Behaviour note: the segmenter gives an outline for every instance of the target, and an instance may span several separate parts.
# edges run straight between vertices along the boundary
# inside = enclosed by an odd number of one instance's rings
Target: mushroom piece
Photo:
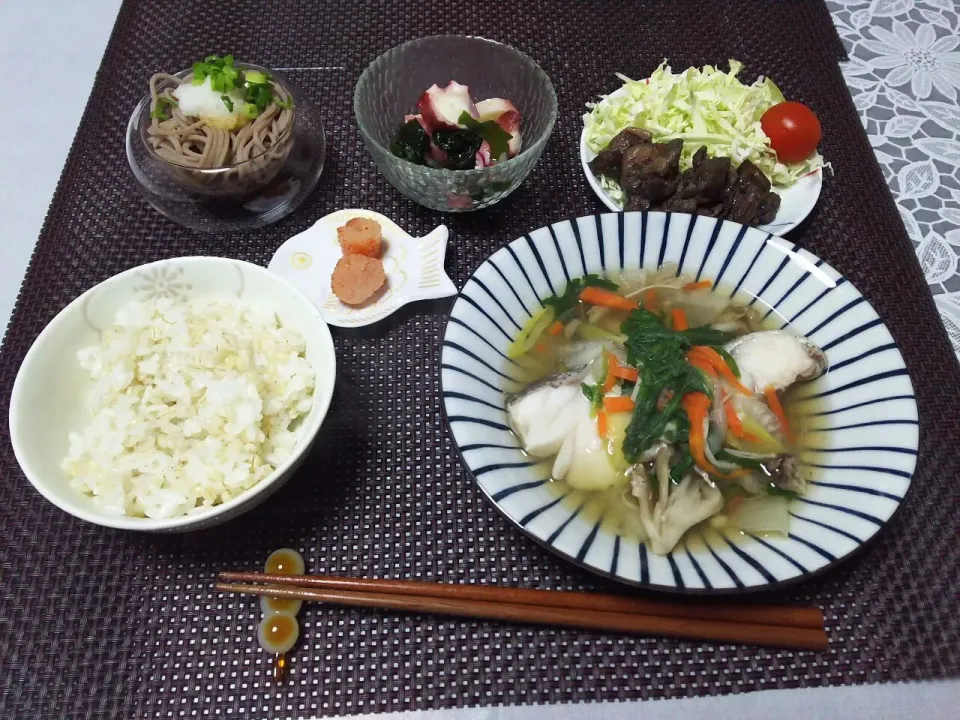
[[[712,516],[723,507],[723,496],[719,489],[694,473],[687,474],[679,484],[673,485],[668,477],[663,478],[658,461],[658,498],[653,498],[652,486],[643,465],[635,466],[631,482],[631,492],[639,501],[641,521],[647,533],[649,547],[654,554],[663,555],[669,554],[686,532],[695,525]]]

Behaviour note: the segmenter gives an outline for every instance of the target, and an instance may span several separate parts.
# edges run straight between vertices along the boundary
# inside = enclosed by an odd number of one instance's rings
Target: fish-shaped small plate
[[[445,272],[443,267],[449,229],[441,225],[422,238],[413,238],[385,215],[362,209],[344,209],[323,217],[307,230],[287,240],[276,252],[267,269],[290,282],[306,294],[317,305],[326,323],[342,327],[362,327],[381,320],[408,303],[451,296],[457,294],[457,289]],[[337,229],[356,217],[372,219],[381,226],[383,241],[382,260],[386,276],[386,285],[364,305],[352,306],[341,302],[331,289],[331,277],[335,266],[343,254],[338,241]]]

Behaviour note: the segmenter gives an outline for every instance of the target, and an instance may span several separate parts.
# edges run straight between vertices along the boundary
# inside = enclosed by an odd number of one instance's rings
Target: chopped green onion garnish
[[[255,102],[261,109],[266,107],[273,99],[273,93],[271,88],[265,85],[257,85],[255,95],[256,99]]]
[[[293,107],[292,100],[279,101],[271,84],[272,76],[268,73],[256,70],[241,70],[235,66],[235,60],[232,53],[222,57],[211,55],[193,64],[193,84],[201,85],[209,78],[211,88],[218,93],[228,110],[234,111],[235,101],[227,95],[233,89],[242,89],[244,97],[243,114],[248,118],[253,119],[260,115],[271,102],[276,102],[279,107],[286,109]]]
[[[165,120],[169,118],[169,116],[166,111],[168,107],[174,107],[177,105],[176,101],[165,96],[162,96],[157,99],[156,107],[150,114],[151,117],[161,120]]]
[[[208,64],[198,62],[193,64],[193,85],[202,85],[208,74]]]

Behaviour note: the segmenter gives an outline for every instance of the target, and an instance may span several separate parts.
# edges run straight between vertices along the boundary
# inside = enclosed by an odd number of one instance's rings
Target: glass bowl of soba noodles
[[[194,63],[190,69],[171,74],[159,71],[149,79],[147,95],[141,100],[129,121],[126,142],[128,160],[143,195],[159,212],[188,227],[210,231],[256,227],[275,222],[298,207],[315,186],[323,167],[326,146],[318,112],[290,81],[274,71],[253,64],[237,62],[230,54],[223,56],[212,55]]]

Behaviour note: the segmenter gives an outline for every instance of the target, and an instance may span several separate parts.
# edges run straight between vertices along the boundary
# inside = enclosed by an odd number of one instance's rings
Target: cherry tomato
[[[779,161],[785,163],[793,163],[803,161],[815,151],[820,142],[822,135],[821,125],[816,115],[805,104],[789,101],[777,104],[768,109],[761,118],[761,127],[770,140],[771,147],[777,154]]]

